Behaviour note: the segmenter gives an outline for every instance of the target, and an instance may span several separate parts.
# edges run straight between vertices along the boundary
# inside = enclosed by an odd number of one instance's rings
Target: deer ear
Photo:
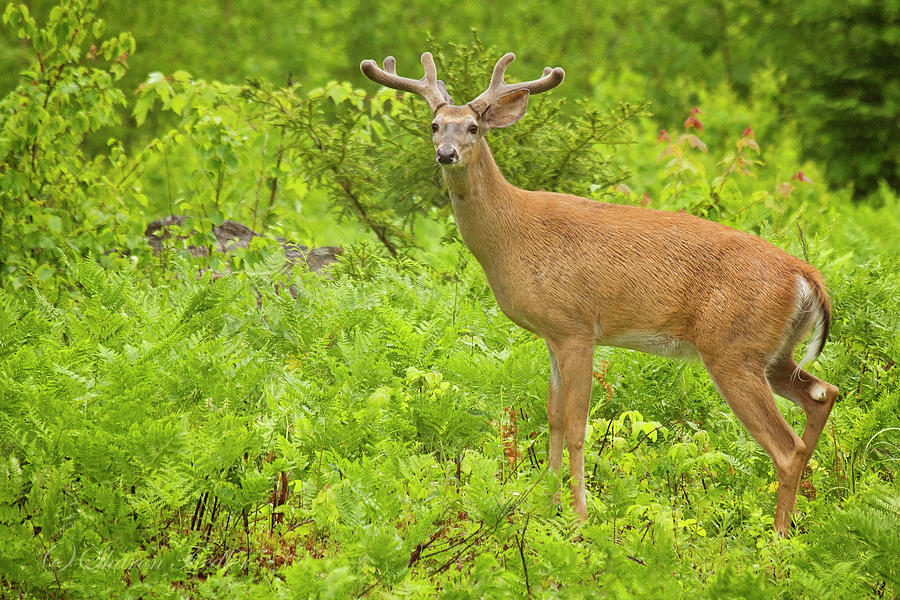
[[[527,108],[529,93],[528,89],[521,89],[503,95],[497,98],[485,111],[482,116],[484,123],[491,127],[503,128],[515,123],[523,117]]]

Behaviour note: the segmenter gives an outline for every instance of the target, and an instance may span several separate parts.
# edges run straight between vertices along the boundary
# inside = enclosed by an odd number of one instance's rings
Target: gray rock
[[[343,253],[340,246],[324,246],[311,249],[284,238],[277,239],[283,250],[286,260],[285,268],[288,269],[303,260],[311,271],[321,273]],[[232,252],[237,248],[248,248],[253,237],[264,237],[242,224],[226,219],[221,225],[212,227],[216,242],[215,252],[224,253]],[[152,222],[145,228],[145,237],[155,256],[161,252],[163,240],[170,238],[169,228],[174,226],[182,227],[186,220],[185,216],[171,215]],[[208,256],[208,248],[189,245],[188,250],[194,256]],[[197,232],[193,229],[190,233],[180,235],[180,239],[185,239]]]

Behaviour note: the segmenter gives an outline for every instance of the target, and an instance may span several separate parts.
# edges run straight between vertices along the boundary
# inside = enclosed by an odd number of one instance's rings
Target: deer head
[[[529,95],[543,92],[557,86],[563,81],[565,74],[562,68],[545,68],[541,78],[523,83],[509,84],[504,81],[505,70],[516,57],[513,53],[506,53],[495,65],[489,86],[486,90],[473,100],[464,105],[455,105],[443,82],[437,79],[435,65],[431,53],[427,52],[420,55],[425,71],[424,76],[418,80],[397,76],[395,59],[390,56],[385,59],[383,70],[372,60],[363,60],[360,66],[363,74],[371,80],[390,88],[417,93],[428,102],[433,114],[431,126],[436,161],[444,167],[462,167],[470,163],[480,140],[490,128],[506,127],[518,121],[526,112]]]

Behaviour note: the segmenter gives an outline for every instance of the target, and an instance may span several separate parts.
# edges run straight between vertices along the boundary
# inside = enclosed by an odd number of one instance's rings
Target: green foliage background
[[[282,85],[288,77],[312,88],[333,80],[357,82],[359,59],[394,54],[402,65],[414,68],[429,36],[444,44],[467,44],[474,27],[489,46],[518,53],[520,74],[538,72],[546,63],[555,61],[567,69],[566,92],[569,98],[591,97],[604,102],[649,99],[662,127],[681,121],[685,107],[697,104],[700,92],[725,84],[746,99],[756,96],[755,75],[763,70],[777,73],[777,100],[767,107],[781,121],[796,122],[804,154],[817,159],[828,168],[831,185],[854,184],[859,198],[873,192],[883,179],[895,188],[900,182],[897,110],[900,94],[894,67],[900,62],[900,5],[894,0],[817,0],[801,3],[779,0],[763,3],[736,0],[654,2],[639,0],[606,3],[578,0],[550,5],[534,0],[505,4],[428,0],[379,3],[376,11],[368,2],[344,0],[267,3],[264,10],[253,0],[167,2],[155,0],[122,7],[110,1],[98,9],[110,32],[131,31],[137,36],[140,50],[131,60],[123,87],[131,92],[152,70],[169,74],[182,69],[203,78],[241,85],[246,77],[262,77]],[[10,90],[17,82],[16,72],[28,62],[28,45],[18,43],[14,29],[5,30],[6,47],[0,50],[0,91]],[[30,0],[31,11],[42,18],[55,3],[51,0]],[[122,131],[126,140],[141,133]]]
[[[150,2],[131,5],[76,1],[7,6],[0,55],[0,500],[0,597],[58,598],[139,597],[347,598],[450,597],[894,598],[900,593],[899,372],[900,206],[897,196],[896,2],[716,3],[628,1],[609,6],[523,2],[507,7],[470,3],[330,3]],[[583,525],[551,501],[567,484],[545,471],[547,358],[544,345],[500,314],[478,265],[458,239],[428,139],[428,110],[419,99],[377,89],[358,74],[359,59],[396,54],[400,72],[418,76],[418,52],[433,50],[442,76],[459,102],[478,94],[502,51],[518,52],[510,76],[531,79],[546,62],[567,68],[563,87],[535,98],[520,125],[491,134],[491,146],[506,176],[519,186],[567,191],[601,200],[692,212],[757,234],[816,265],[826,276],[835,309],[831,340],[812,370],[843,390],[803,485],[792,539],[773,539],[774,468],[714,390],[701,366],[606,348],[597,349],[594,399],[586,449],[590,519]],[[346,252],[327,278],[284,266],[278,236],[309,244],[343,244]],[[213,226],[237,219],[266,236],[229,255],[194,256],[186,246],[214,247]],[[154,257],[142,235],[147,222],[172,213],[190,217]],[[802,427],[802,412],[786,402],[779,404],[791,424]]]

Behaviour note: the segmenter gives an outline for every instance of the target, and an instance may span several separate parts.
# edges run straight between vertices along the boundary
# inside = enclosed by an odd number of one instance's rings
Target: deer
[[[480,264],[500,309],[516,324],[544,339],[549,352],[550,372],[547,399],[549,442],[547,464],[555,474],[561,470],[564,445],[569,455],[569,483],[574,514],[587,520],[584,447],[591,395],[594,350],[597,345],[620,347],[672,358],[701,360],[717,390],[743,425],[773,461],[778,482],[774,530],[787,538],[801,478],[838,396],[840,390],[801,368],[821,354],[830,330],[831,306],[822,275],[812,266],[756,236],[687,213],[600,202],[567,194],[519,189],[506,181],[494,160],[485,136],[490,129],[510,127],[524,116],[530,96],[556,88],[565,78],[564,69],[546,67],[540,79],[519,83],[506,83],[504,74],[516,55],[507,52],[495,65],[487,89],[467,104],[456,105],[437,74],[432,53],[421,54],[424,76],[419,79],[398,76],[394,57],[388,55],[381,69],[373,59],[361,61],[361,72],[376,84],[421,96],[432,110],[432,140],[460,236]],[[800,406],[806,417],[804,432],[799,437],[778,410],[772,391]],[[798,365],[793,351],[812,332],[808,347]]]

